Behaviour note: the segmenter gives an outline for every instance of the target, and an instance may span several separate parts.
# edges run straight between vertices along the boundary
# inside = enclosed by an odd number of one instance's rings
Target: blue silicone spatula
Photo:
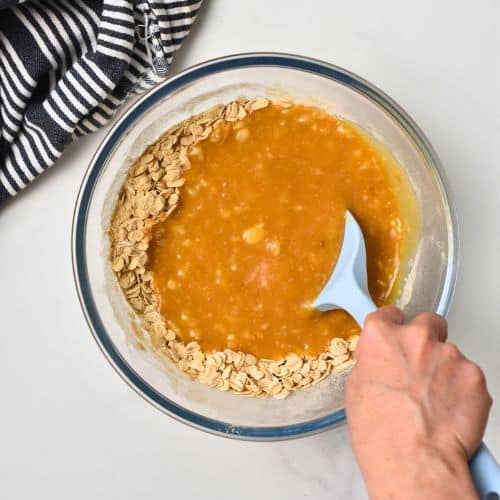
[[[344,309],[355,319],[359,326],[363,327],[366,316],[377,309],[369,294],[366,263],[366,249],[362,232],[357,222],[351,213],[347,211],[345,217],[345,226],[343,242],[340,254],[331,275],[326,284],[312,305],[320,311],[327,311],[337,309]],[[500,467],[491,453],[483,442],[469,463],[470,470],[476,489],[481,500],[500,500]]]

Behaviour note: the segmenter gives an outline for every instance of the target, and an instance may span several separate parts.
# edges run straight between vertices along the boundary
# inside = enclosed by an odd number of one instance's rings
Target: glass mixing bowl
[[[99,147],[84,177],[76,205],[73,224],[72,249],[75,281],[83,310],[95,339],[113,367],[134,390],[155,406],[176,419],[198,428],[221,435],[246,439],[284,439],[319,432],[344,421],[343,396],[345,376],[331,376],[319,384],[283,400],[246,398],[218,391],[187,379],[172,363],[136,346],[136,335],[140,328],[121,292],[108,261],[109,245],[107,230],[117,195],[130,165],[158,136],[172,125],[219,103],[225,103],[240,96],[250,97],[266,96],[272,99],[288,99],[321,107],[360,126],[391,151],[405,170],[417,198],[421,219],[421,236],[398,302],[409,316],[424,309],[446,314],[450,306],[456,278],[458,254],[457,225],[447,186],[438,157],[422,132],[410,117],[389,97],[369,83],[346,70],[318,61],[297,56],[265,53],[229,56],[197,65],[173,77],[147,93],[118,120]]]

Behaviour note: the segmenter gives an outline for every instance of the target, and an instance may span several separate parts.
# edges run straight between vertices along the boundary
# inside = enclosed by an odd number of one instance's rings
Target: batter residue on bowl
[[[285,397],[290,391],[307,387],[335,371],[350,367],[359,329],[349,315],[341,310],[321,314],[309,306],[328,279],[341,246],[346,208],[352,211],[362,227],[366,241],[370,292],[378,306],[386,302],[393,292],[401,262],[407,252],[414,219],[411,190],[394,160],[356,127],[317,108],[288,103],[270,103],[263,98],[252,101],[241,100],[194,117],[170,130],[133,165],[121,193],[111,228],[113,268],[132,307],[143,316],[155,349],[171,357],[186,374],[212,386],[249,395]]]

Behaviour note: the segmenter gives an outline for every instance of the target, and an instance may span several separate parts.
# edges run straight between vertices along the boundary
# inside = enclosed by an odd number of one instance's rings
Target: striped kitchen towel
[[[187,35],[201,5],[201,0],[158,1],[146,0],[0,0],[0,203],[16,194],[56,161],[70,142],[105,125],[130,93],[142,93],[164,79],[174,53]]]

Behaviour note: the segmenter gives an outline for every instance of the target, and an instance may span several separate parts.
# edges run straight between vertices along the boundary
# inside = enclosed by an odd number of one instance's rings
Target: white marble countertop
[[[72,145],[58,164],[17,198],[0,208],[0,395],[0,497],[7,500],[58,499],[187,499],[274,498],[326,500],[367,498],[349,446],[345,427],[302,440],[263,444],[232,441],[208,435],[175,422],[150,406],[125,385],[100,353],[83,318],[73,284],[70,250],[70,231],[74,205],[81,178],[105,130]],[[498,290],[500,243],[500,172],[498,143],[500,130],[500,4],[494,0],[468,2],[421,0],[417,2],[383,1],[376,2],[317,0],[309,3],[296,0],[208,0],[200,15],[196,27],[175,61],[173,72],[209,58],[237,52],[267,50],[304,54],[343,66],[376,84],[402,105],[425,131],[441,157],[454,192],[461,225],[462,260],[455,302],[449,318],[451,339],[484,368],[492,395],[496,398],[485,439],[496,456],[500,458],[500,306]]]

